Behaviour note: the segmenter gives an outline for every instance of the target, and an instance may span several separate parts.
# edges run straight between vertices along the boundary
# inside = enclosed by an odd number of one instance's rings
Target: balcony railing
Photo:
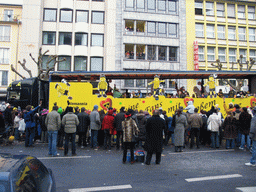
[[[20,22],[20,17],[21,19],[20,15],[15,15],[9,14],[11,15],[5,14],[0,14],[0,22],[11,22],[16,23]]]

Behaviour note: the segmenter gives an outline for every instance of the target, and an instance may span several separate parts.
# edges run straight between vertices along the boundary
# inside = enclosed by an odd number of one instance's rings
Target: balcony
[[[21,19],[20,21],[21,16],[19,15],[13,15],[9,14],[11,15],[4,14],[0,14],[0,23],[4,23],[15,24],[21,24]]]

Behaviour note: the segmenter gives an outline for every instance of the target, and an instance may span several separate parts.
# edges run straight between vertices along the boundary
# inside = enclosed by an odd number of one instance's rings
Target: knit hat
[[[94,110],[98,110],[98,105],[94,105]]]
[[[63,109],[60,107],[57,112],[61,115],[63,113]]]
[[[43,109],[42,112],[41,116],[42,115],[47,115],[49,112],[49,110],[45,109]]]

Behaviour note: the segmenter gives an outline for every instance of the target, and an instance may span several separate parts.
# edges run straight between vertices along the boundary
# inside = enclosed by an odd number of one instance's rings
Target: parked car
[[[28,155],[13,155],[5,153],[0,153],[0,191],[3,192],[55,192],[56,190],[55,182],[52,171],[46,168],[42,162],[36,158]]]

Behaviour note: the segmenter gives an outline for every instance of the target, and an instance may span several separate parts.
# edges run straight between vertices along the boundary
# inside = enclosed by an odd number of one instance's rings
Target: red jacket
[[[113,133],[114,127],[114,121],[113,110],[109,110],[107,115],[103,118],[102,126],[102,130],[109,129],[111,135]]]

